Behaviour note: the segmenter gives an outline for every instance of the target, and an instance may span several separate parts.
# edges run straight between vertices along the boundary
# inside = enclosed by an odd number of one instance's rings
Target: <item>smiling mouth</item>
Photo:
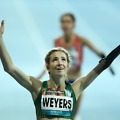
[[[63,68],[56,68],[56,70],[63,70]]]
[[[56,67],[56,70],[64,70],[64,67]]]
[[[58,65],[54,68],[58,71],[61,71],[65,69],[65,66],[63,65]]]

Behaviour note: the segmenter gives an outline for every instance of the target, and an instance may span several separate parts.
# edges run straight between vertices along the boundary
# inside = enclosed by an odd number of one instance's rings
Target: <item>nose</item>
[[[62,64],[62,60],[60,58],[58,61],[59,66],[60,65]]]

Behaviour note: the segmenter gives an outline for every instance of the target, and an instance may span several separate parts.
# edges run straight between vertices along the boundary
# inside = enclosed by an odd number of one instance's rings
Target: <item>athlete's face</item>
[[[61,27],[63,31],[65,34],[69,34],[73,32],[74,24],[74,23],[71,17],[69,16],[64,16],[61,21]]]
[[[67,74],[68,66],[67,57],[65,53],[61,51],[57,51],[57,52],[52,53],[50,57],[50,61],[48,66],[47,67],[47,68],[50,73],[50,75],[55,76],[63,76]]]

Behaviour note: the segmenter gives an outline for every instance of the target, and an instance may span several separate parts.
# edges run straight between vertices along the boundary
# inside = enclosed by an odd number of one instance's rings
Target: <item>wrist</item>
[[[106,57],[104,53],[100,53],[99,55],[101,58],[105,58]]]

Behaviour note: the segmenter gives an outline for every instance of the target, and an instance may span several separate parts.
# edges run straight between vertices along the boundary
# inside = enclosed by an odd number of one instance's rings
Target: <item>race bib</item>
[[[63,116],[70,116],[73,108],[73,98],[65,96],[61,96],[49,95],[42,95],[41,102],[41,110],[44,115],[48,115]]]

